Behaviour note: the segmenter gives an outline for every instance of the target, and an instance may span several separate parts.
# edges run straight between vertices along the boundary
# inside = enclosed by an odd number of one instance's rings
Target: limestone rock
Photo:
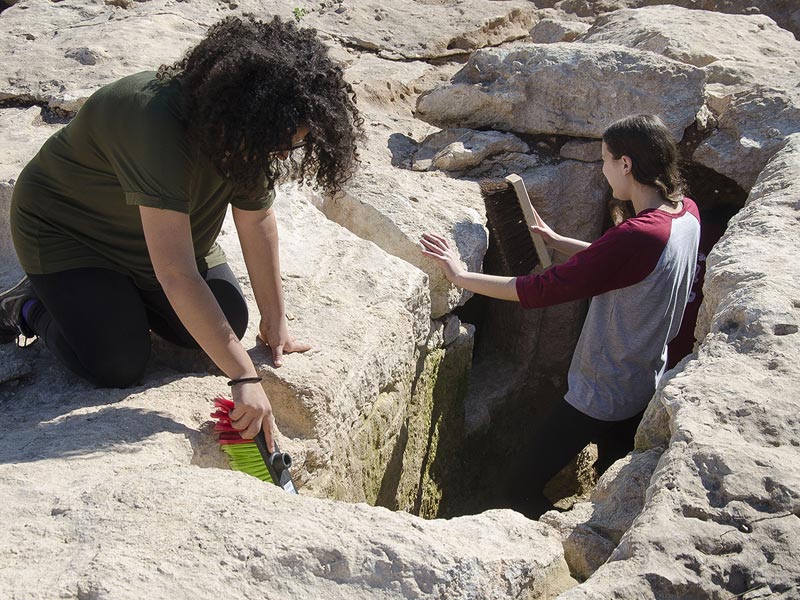
[[[380,247],[385,251],[416,266],[428,275],[433,318],[439,318],[467,300],[472,294],[450,285],[439,266],[422,255],[419,239],[423,232],[437,232],[454,240],[465,263],[471,270],[479,270],[488,242],[483,204],[477,184],[445,177],[440,173],[418,173],[410,171],[413,155],[420,140],[431,134],[433,128],[413,118],[413,101],[417,94],[441,81],[441,77],[454,71],[452,67],[440,70],[420,62],[397,63],[365,54],[352,61],[345,74],[358,93],[367,135],[360,153],[363,166],[340,196],[322,199],[319,205],[327,217]]]
[[[295,186],[283,187],[275,206],[281,240],[282,272],[287,308],[293,315],[292,334],[315,347],[310,352],[293,356],[281,369],[273,370],[264,345],[255,340],[256,328],[252,328],[243,343],[257,349],[254,361],[267,379],[265,385],[274,408],[279,427],[290,437],[302,440],[304,457],[297,462],[307,474],[300,477],[300,485],[308,483],[314,494],[356,501],[376,498],[375,482],[365,487],[364,480],[371,468],[383,470],[397,440],[414,377],[418,350],[425,344],[429,327],[430,303],[425,275],[405,262],[391,256],[327,219]],[[220,239],[232,267],[243,279],[247,276],[234,230],[229,221]],[[380,441],[363,439],[383,418]],[[375,455],[372,442],[379,443],[383,450]],[[377,419],[367,422],[370,415]]]
[[[14,386],[19,385],[20,381],[32,374],[33,368],[29,361],[24,360],[24,356],[21,356],[11,344],[0,346],[0,379],[0,387],[5,386]]]
[[[451,314],[443,331],[446,345],[428,353],[410,401],[407,420],[402,429],[405,439],[403,444],[393,456],[389,469],[418,474],[418,477],[383,477],[387,485],[382,486],[379,498],[380,505],[430,517],[459,515],[457,500],[462,494],[468,494],[471,486],[464,478],[460,458],[469,453],[469,448],[464,445],[464,399],[471,365],[475,331],[472,325],[452,327],[459,320]],[[449,329],[455,329],[455,338],[448,343]]]
[[[438,169],[444,171],[466,171],[481,164],[488,158],[497,154],[514,152],[525,153],[530,149],[527,144],[514,135],[497,132],[484,132],[457,128],[445,130],[432,134],[423,140],[413,158],[412,169],[418,171]]]
[[[785,258],[796,254],[798,181],[800,177],[800,135],[792,135],[787,144],[769,163],[751,191],[747,205],[735,218],[709,257],[704,289],[704,302],[697,328],[701,344],[695,357],[688,359],[665,383],[652,402],[662,405],[668,418],[670,440],[650,483],[644,508],[608,561],[586,583],[562,595],[566,599],[618,596],[644,598],[685,597],[723,597],[748,592],[779,598],[793,598],[800,580],[795,541],[800,534],[798,518],[800,423],[797,418],[800,340],[798,334],[800,275],[796,261]]]
[[[0,100],[24,99],[72,113],[76,111],[87,97],[98,88],[123,76],[139,71],[156,69],[160,65],[178,60],[187,47],[200,40],[215,6],[210,0],[177,4],[177,10],[166,10],[167,0],[155,0],[134,4],[130,11],[98,2],[83,2],[39,3],[23,0],[3,13],[3,33],[0,37],[0,45],[6,58],[3,77],[0,81]],[[152,39],[159,39],[159,44],[153,44]]]
[[[541,517],[539,521],[553,526],[558,530],[564,544],[566,560],[574,577],[582,581],[588,579],[609,557],[644,506],[646,492],[652,474],[661,455],[661,449],[653,449],[640,453],[632,453],[613,464],[600,479],[588,502],[580,502],[567,512],[550,511]]]
[[[478,48],[495,45],[527,36],[534,19],[534,8],[530,3],[518,0],[489,4],[479,0],[468,0],[458,3],[457,8],[446,2],[409,2],[395,0],[378,4],[371,2],[355,2],[339,3],[336,10],[324,9],[311,10],[301,21],[301,25],[310,25],[330,34],[346,46],[353,46],[377,53],[384,58],[408,60],[432,59],[469,53]]]
[[[349,229],[362,238],[373,241],[389,254],[399,257],[423,270],[429,277],[432,317],[437,318],[448,313],[471,296],[469,292],[454,287],[447,280],[438,264],[422,255],[418,241],[422,233],[429,231],[443,235],[452,241],[469,270],[479,270],[489,239],[484,225],[483,206],[477,184],[448,178],[438,173],[420,174],[367,166],[355,178],[345,191],[343,198],[325,198],[323,210],[327,217]]]
[[[755,86],[748,90],[724,97],[723,103],[725,107],[718,117],[719,126],[695,151],[694,158],[697,162],[731,178],[745,189],[749,189],[769,159],[782,147],[786,136],[800,131],[800,94],[791,97],[782,92],[760,86]]]
[[[421,427],[413,427],[415,439],[399,445],[388,424],[407,426],[404,415],[418,347],[428,331],[415,316],[429,317],[425,279],[419,271],[325,219],[298,190],[282,188],[276,207],[280,220],[287,305],[293,311],[292,333],[315,344],[310,354],[289,356],[280,371],[261,365],[276,413],[279,445],[298,459],[298,482],[315,466],[320,477],[295,497],[245,475],[229,472],[207,424],[212,398],[225,388],[221,378],[202,374],[187,376],[153,365],[141,387],[125,390],[94,389],[61,368],[39,344],[28,354],[4,345],[2,358],[24,356],[28,370],[0,382],[0,414],[9,426],[0,433],[0,492],[5,499],[0,516],[7,525],[0,552],[7,561],[21,566],[0,579],[0,588],[22,597],[113,595],[120,598],[165,597],[191,589],[196,597],[209,598],[230,593],[268,597],[459,598],[552,597],[572,584],[558,539],[550,529],[506,510],[446,521],[427,521],[377,508],[311,499],[312,492],[349,493],[378,469],[383,454],[372,447],[364,465],[361,443],[379,440],[395,454],[398,448],[425,470],[422,494],[406,480],[396,481],[396,502],[417,498],[434,513],[442,499],[436,496],[437,469],[449,469],[436,452],[449,432],[441,429],[443,395],[457,408],[474,334],[465,328],[450,348],[439,350],[414,393],[423,397],[408,419],[427,421],[431,436]],[[242,273],[227,224],[222,239],[236,272]],[[251,332],[244,341],[255,361],[267,361]],[[438,373],[454,388],[445,395],[435,389]],[[316,418],[311,436],[305,435],[303,414]],[[334,458],[339,467],[322,462]]]
[[[278,0],[244,0],[228,3],[206,0],[176,3],[170,0],[151,0],[120,6],[100,2],[80,1],[39,3],[23,0],[2,13],[4,26],[0,44],[5,61],[4,81],[0,82],[0,100],[22,98],[73,112],[97,88],[122,76],[178,60],[185,50],[200,39],[209,25],[227,16],[252,13],[265,19],[277,14],[286,20],[294,19],[293,6]],[[533,23],[532,8],[528,2],[516,1],[488,6],[480,0],[468,0],[455,11],[446,6],[410,3],[398,0],[384,3],[377,9],[374,4],[358,2],[340,6],[343,10],[309,10],[301,20],[301,26],[314,26],[330,39],[340,40],[342,44],[373,50],[394,58],[432,58],[468,52],[480,47],[527,36]]]
[[[565,21],[547,18],[538,21],[530,33],[531,42],[539,44],[563,42],[570,42],[574,41],[587,32],[591,28],[589,24],[578,21]]]
[[[570,140],[563,145],[560,151],[560,156],[565,159],[579,160],[585,162],[593,162],[601,160],[601,142],[594,140]]]
[[[613,43],[650,51],[702,68],[708,75],[707,103],[719,126],[699,146],[693,156],[696,161],[736,181],[745,189],[749,189],[768,160],[781,146],[785,136],[800,130],[800,95],[797,91],[797,74],[800,70],[800,44],[792,34],[777,27],[771,19],[763,16],[722,15],[717,13],[663,6],[656,6],[635,10],[623,10],[600,17],[581,41],[588,43]]]
[[[37,368],[34,381],[9,394],[0,384],[0,411],[7,426],[0,433],[0,491],[4,499],[0,511],[5,533],[0,540],[0,556],[14,568],[0,571],[0,589],[7,598],[110,597],[125,599],[181,597],[189,590],[194,598],[214,598],[231,595],[270,598],[505,598],[509,593],[523,598],[550,598],[572,585],[557,537],[550,528],[505,510],[445,521],[428,521],[384,509],[291,495],[249,476],[216,468],[196,455],[212,450],[205,442],[212,436],[199,430],[210,409],[209,399],[221,383],[207,376],[178,378],[162,370],[142,387],[117,391],[92,389],[59,369],[47,373]]]
[[[372,241],[391,255],[396,256],[421,269],[428,274],[433,318],[439,318],[467,300],[472,294],[450,285],[439,266],[422,255],[418,241],[423,232],[437,232],[453,240],[468,268],[479,271],[488,242],[483,204],[477,184],[447,177],[438,172],[420,173],[392,166],[394,160],[388,149],[401,142],[389,128],[376,124],[362,153],[365,157],[360,170],[339,197],[322,199],[320,206],[326,216],[363,238]],[[403,127],[403,117],[393,117]],[[413,141],[407,157],[413,153]],[[367,106],[368,114],[375,109]]]
[[[290,330],[315,348],[275,370],[252,328],[244,342],[263,374],[276,410],[279,444],[295,456],[299,498],[230,471],[207,425],[211,397],[226,391],[223,378],[206,372],[209,363],[160,347],[140,387],[127,390],[95,390],[61,368],[41,343],[24,351],[0,347],[0,518],[5,527],[0,543],[0,591],[12,598],[124,598],[225,595],[326,598],[471,598],[552,597],[570,587],[563,552],[576,575],[595,574],[563,598],[794,597],[800,581],[797,556],[798,347],[797,182],[800,177],[800,138],[780,150],[797,122],[796,43],[763,17],[744,18],[668,9],[611,15],[597,24],[590,44],[513,45],[475,53],[455,81],[421,98],[439,125],[596,139],[608,121],[631,112],[660,112],[678,137],[695,119],[704,137],[693,158],[749,187],[767,162],[748,202],[710,259],[705,302],[697,330],[703,344],[667,376],[646,414],[636,438],[637,453],[613,467],[590,502],[552,520],[565,540],[563,551],[555,530],[501,510],[442,522],[313,498],[316,494],[363,500],[427,515],[454,514],[481,489],[480,475],[449,461],[463,456],[464,434],[486,441],[488,425],[519,431],[535,401],[558,400],[583,308],[558,306],[527,317],[496,311],[497,331],[530,331],[533,335],[478,342],[472,373],[467,372],[475,332],[448,313],[469,297],[447,283],[438,267],[422,259],[415,242],[422,231],[437,230],[454,240],[469,269],[480,269],[487,243],[482,204],[475,183],[409,168],[421,141],[439,129],[414,118],[416,96],[450,80],[459,64],[437,60],[528,35],[533,23],[531,2],[360,2],[323,2],[306,6],[299,23],[316,27],[356,88],[365,121],[364,168],[340,199],[323,199],[290,187],[281,190],[278,205]],[[68,0],[53,2],[0,0],[0,107],[0,214],[6,214],[14,178],[42,141],[100,85],[126,74],[175,60],[217,19],[246,12],[294,18],[294,5],[276,1]],[[557,230],[588,240],[597,236],[607,194],[598,166],[571,140],[558,158],[534,149],[489,156],[467,172],[468,177],[521,172],[541,213]],[[653,0],[536,0],[574,13],[542,25],[534,36],[571,36],[608,8],[639,5]],[[759,7],[783,26],[800,11],[791,0],[671,0],[675,3],[735,12]],[[5,223],[0,216],[0,272],[16,277]],[[222,237],[238,275],[244,273],[229,223]],[[166,367],[172,361],[198,365],[193,376]],[[474,388],[462,403],[466,378]]]
[[[531,134],[544,133],[599,138],[606,127],[621,117],[641,112],[660,114],[676,138],[680,139],[685,128],[692,123],[703,102],[702,93],[705,75],[701,70],[654,54],[613,45],[556,43],[544,45],[530,45],[509,49],[477,50],[448,86],[441,86],[420,97],[417,103],[418,117],[440,127],[494,128],[500,130]]]
[[[624,9],[634,9],[657,5],[669,5],[683,8],[738,15],[765,15],[777,22],[780,27],[791,32],[796,36],[800,35],[800,7],[792,0],[605,0],[601,2],[593,2],[585,0],[539,0],[536,5],[556,13],[566,13],[573,17],[589,19]]]
[[[449,64],[435,67],[423,61],[407,61],[399,62],[386,59],[370,53],[343,56],[341,62],[346,65],[345,77],[356,89],[360,109],[366,112],[365,125],[368,131],[372,128],[392,128],[412,137],[428,135],[431,131],[429,126],[410,119],[401,119],[402,116],[412,117],[415,99],[417,95],[448,79],[458,70],[458,66]],[[393,145],[380,147],[376,145],[373,151],[394,157],[395,149]],[[367,161],[372,157],[371,153],[361,157]]]
[[[597,19],[581,41],[588,43],[612,43],[654,52],[697,67],[729,62],[741,72],[741,81],[749,79],[747,70],[759,69],[778,73],[780,64],[785,64],[781,75],[786,76],[786,60],[791,65],[797,64],[798,56],[792,49],[798,43],[790,33],[778,27],[771,18],[760,16],[726,15],[708,11],[683,9],[672,6],[652,6],[634,10],[622,10],[607,14]],[[713,69],[709,76],[709,82],[714,84],[716,77]],[[729,80],[733,73],[729,72]]]
[[[8,219],[13,185],[23,167],[36,153],[42,144],[61,125],[50,125],[42,119],[42,110],[37,106],[27,108],[12,108],[0,110],[0,285],[4,289],[17,282],[22,273],[18,263],[11,239]]]

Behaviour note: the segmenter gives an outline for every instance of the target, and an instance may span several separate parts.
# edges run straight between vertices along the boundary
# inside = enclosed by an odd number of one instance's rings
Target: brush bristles
[[[228,456],[231,469],[249,474],[263,481],[274,483],[262,456],[254,441],[243,439],[238,431],[232,427],[229,414],[235,404],[229,399],[220,397],[213,400],[216,410],[210,415],[216,420],[214,430],[218,435],[218,440],[220,447]]]
[[[221,448],[228,456],[231,469],[245,473],[267,482],[274,483],[258,449],[254,442],[244,442],[246,443],[228,444],[221,444]]]
[[[537,253],[515,191],[505,180],[482,180],[479,184],[487,215],[487,226],[493,239],[505,275],[518,276],[529,274],[539,262]]]

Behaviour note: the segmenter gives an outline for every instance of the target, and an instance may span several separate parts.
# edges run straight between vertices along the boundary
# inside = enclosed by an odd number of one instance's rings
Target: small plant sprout
[[[292,13],[293,11],[293,15],[296,22],[299,23],[304,16],[306,16],[307,12],[306,8],[300,7],[294,7]]]

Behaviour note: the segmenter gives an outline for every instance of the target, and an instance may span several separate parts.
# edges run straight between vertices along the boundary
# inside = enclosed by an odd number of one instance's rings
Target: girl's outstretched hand
[[[454,283],[457,278],[464,270],[459,256],[444,237],[435,234],[425,233],[420,240],[423,254],[435,260],[444,269],[447,279]]]
[[[543,221],[539,218],[538,224],[530,227],[533,232],[538,234],[542,237],[544,242],[549,246],[551,246],[557,243],[562,239],[560,235],[555,232]]]

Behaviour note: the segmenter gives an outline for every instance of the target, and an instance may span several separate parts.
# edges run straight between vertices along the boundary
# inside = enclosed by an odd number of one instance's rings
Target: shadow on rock
[[[92,407],[66,410],[50,419],[27,419],[11,416],[8,420],[13,424],[0,437],[0,463],[30,462],[61,457],[84,456],[99,452],[124,454],[135,453],[142,449],[140,443],[161,433],[182,434],[188,437],[195,436],[197,432],[165,415],[139,408],[114,407],[104,406],[96,410]]]
[[[391,153],[391,163],[393,167],[410,168],[412,156],[416,150],[418,145],[414,139],[406,135],[398,133],[394,133],[389,136],[388,143],[388,148]]]
[[[0,354],[3,364],[16,365],[10,372],[16,375],[0,382],[0,418],[4,424],[0,434],[0,463],[32,462],[50,458],[90,455],[101,451],[127,454],[139,452],[148,439],[162,433],[179,434],[188,438],[194,447],[199,432],[177,422],[173,416],[161,410],[155,398],[135,398],[145,395],[149,390],[162,387],[183,378],[182,374],[149,368],[143,385],[124,389],[97,388],[75,376],[59,365],[52,356],[41,348],[25,350],[26,355],[12,347],[1,347]],[[146,406],[141,403],[152,404],[153,410]]]

